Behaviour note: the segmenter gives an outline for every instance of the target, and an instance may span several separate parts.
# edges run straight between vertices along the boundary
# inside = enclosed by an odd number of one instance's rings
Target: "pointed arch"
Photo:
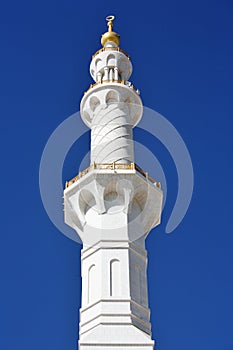
[[[110,262],[110,296],[115,297],[119,297],[121,292],[121,276],[120,265],[120,261],[117,259],[112,259]]]
[[[106,94],[105,101],[106,99],[106,104],[108,105],[112,103],[115,103],[119,101],[119,96],[117,92],[113,90],[111,90]]]
[[[95,62],[95,66],[97,71],[101,68],[102,64],[102,60],[99,58],[97,58]]]
[[[114,55],[113,54],[109,54],[111,55],[108,55],[107,60],[107,66],[111,66],[112,67],[116,66],[116,59]]]
[[[95,205],[96,203],[95,197],[94,196],[92,192],[84,188],[80,191],[78,199],[79,203],[79,207],[81,212],[84,217],[87,211],[90,207]]]
[[[97,97],[93,96],[90,98],[90,102],[89,102],[91,110],[94,112],[96,108],[100,105],[100,101]]]
[[[96,298],[96,292],[97,284],[96,286],[97,281],[96,266],[97,265],[93,264],[89,267],[88,272],[88,303],[92,303]]]

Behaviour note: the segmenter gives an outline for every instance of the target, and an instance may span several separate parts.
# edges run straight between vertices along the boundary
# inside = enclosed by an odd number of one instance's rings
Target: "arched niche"
[[[84,217],[88,209],[96,204],[96,201],[94,196],[89,190],[85,189],[82,189],[79,195],[79,207],[81,212]]]
[[[110,90],[106,95],[105,100],[107,105],[114,103],[120,102],[119,101],[119,96],[117,92],[113,90]]]
[[[119,297],[121,292],[121,276],[120,265],[120,261],[117,259],[114,259],[110,260],[110,296],[113,297]]]
[[[102,60],[99,58],[97,58],[95,62],[95,65],[97,72],[100,68],[101,70],[102,64]]]
[[[94,112],[96,108],[100,105],[100,101],[96,96],[92,96],[90,99],[89,105],[90,103],[90,108],[92,111],[93,112]]]
[[[107,58],[106,62],[108,67],[115,67],[116,65],[116,59],[114,55],[112,54],[111,54],[107,56]]]
[[[97,297],[96,293],[98,280],[97,275],[96,266],[97,265],[93,264],[89,267],[88,272],[88,298],[87,302],[90,303],[91,303],[95,301]]]

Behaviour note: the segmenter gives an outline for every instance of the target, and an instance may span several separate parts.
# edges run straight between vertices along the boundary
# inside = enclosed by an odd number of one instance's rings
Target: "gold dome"
[[[116,32],[112,31],[114,16],[107,16],[106,19],[108,23],[108,32],[107,32],[102,35],[101,42],[101,43],[104,47],[106,43],[109,42],[114,42],[118,47],[120,42],[120,37]]]

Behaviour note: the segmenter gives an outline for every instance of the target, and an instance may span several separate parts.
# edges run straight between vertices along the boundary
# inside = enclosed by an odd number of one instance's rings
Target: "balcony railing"
[[[128,82],[129,81],[121,80],[116,80],[112,79],[110,80],[102,80],[93,84],[90,85],[88,89],[83,93],[85,94],[91,89],[95,87],[96,86],[100,85],[104,83],[117,83],[122,84],[126,86],[127,86],[132,89],[139,95],[140,95],[140,91],[139,90],[135,88],[133,84]]]
[[[94,54],[92,55],[92,59],[97,55],[102,52],[107,51],[117,51],[123,53],[129,60],[130,58],[130,56],[123,50],[118,47],[103,47]]]
[[[105,164],[98,164],[94,163],[89,166],[89,167],[82,171],[76,176],[69,181],[66,181],[65,187],[67,188],[71,185],[90,172],[90,171],[95,170],[135,170],[138,172],[151,182],[155,184],[158,188],[162,188],[160,182],[157,182],[152,178],[148,175],[148,173],[143,171],[138,165],[134,163],[124,164],[113,163]]]

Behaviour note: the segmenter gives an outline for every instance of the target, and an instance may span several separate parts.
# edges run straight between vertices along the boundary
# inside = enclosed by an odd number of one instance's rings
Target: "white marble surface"
[[[92,170],[65,189],[64,197],[65,223],[75,229],[83,242],[82,257],[82,305],[80,312],[79,350],[153,350],[154,342],[151,338],[150,312],[148,304],[147,281],[147,253],[145,249],[145,239],[151,228],[157,226],[160,222],[162,203],[162,190],[134,169],[118,170],[114,169]],[[142,103],[138,93],[130,83],[126,83],[132,72],[132,66],[130,60],[121,52],[115,50],[99,52],[93,59],[90,66],[90,71],[93,78],[98,83],[85,93],[80,106],[81,116],[86,125],[91,129],[91,163],[103,164],[110,163],[126,164],[134,162],[133,128],[141,119],[143,110]]]

